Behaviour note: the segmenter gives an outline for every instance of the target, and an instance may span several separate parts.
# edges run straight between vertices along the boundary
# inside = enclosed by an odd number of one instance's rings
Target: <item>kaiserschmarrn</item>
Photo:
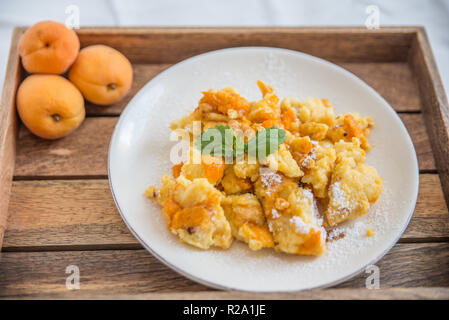
[[[150,186],[146,191],[146,195],[160,204],[169,230],[185,242],[202,249],[214,247],[225,249],[230,247],[234,239],[244,242],[253,250],[271,248],[284,253],[320,256],[326,249],[327,233],[335,226],[348,220],[357,218],[367,213],[370,207],[379,197],[383,189],[382,179],[373,167],[366,164],[366,153],[374,146],[368,142],[370,131],[375,126],[373,119],[354,112],[336,115],[333,107],[327,99],[310,98],[305,101],[290,97],[279,100],[272,87],[258,80],[262,97],[260,101],[249,102],[233,88],[206,90],[193,113],[171,123],[170,129],[185,132],[184,139],[189,136],[187,158],[173,166],[172,174],[162,176],[162,187]],[[215,151],[218,145],[219,153],[212,153],[202,139],[212,133],[212,129],[223,134],[223,140],[214,138]]]

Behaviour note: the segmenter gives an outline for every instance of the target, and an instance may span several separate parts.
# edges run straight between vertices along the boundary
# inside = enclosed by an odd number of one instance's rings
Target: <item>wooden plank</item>
[[[102,250],[96,251],[21,252],[2,252],[0,267],[0,296],[15,296],[28,294],[33,295],[67,293],[65,271],[67,266],[72,265],[78,266],[80,271],[80,289],[83,293],[104,294],[138,294],[156,292],[205,291],[206,287],[189,280],[177,274],[159,262],[145,250]],[[419,287],[449,287],[449,243],[426,244],[398,244],[380,261],[376,264],[380,271],[380,287],[384,289],[396,286]],[[367,274],[363,273],[344,283],[338,287],[364,288]]]
[[[99,251],[76,251],[9,253],[3,252],[1,257],[0,270],[0,296],[27,294],[42,294],[54,292],[65,292],[67,274],[64,274],[68,265],[77,265],[80,270],[80,284],[83,291],[98,290],[111,293],[120,292],[132,292],[136,290],[140,292],[153,292],[157,291],[170,292],[186,290],[192,291],[205,290],[204,286],[195,283],[169,269],[144,250],[103,250]]]
[[[399,115],[407,129],[412,140],[418,157],[419,169],[422,171],[428,171],[435,170],[435,162],[433,154],[430,146],[429,139],[422,115],[420,114],[399,114]]]
[[[62,250],[140,248],[140,244],[129,232],[116,209],[106,180],[39,180],[35,181],[14,181],[10,205],[10,215],[4,243],[4,251],[43,250]],[[405,242],[428,241],[439,241],[449,239],[449,214],[443,196],[438,175],[434,174],[420,174],[420,191],[415,213],[401,241]]]
[[[414,214],[407,228],[400,241],[434,241],[438,239],[443,240],[448,240],[449,236],[449,216],[448,209],[444,200],[440,182],[438,175],[434,174],[421,174],[418,199]]]
[[[53,141],[44,140],[33,136],[23,125],[20,129],[17,154],[15,175],[17,179],[42,178],[65,177],[105,177],[107,173],[107,156],[109,143],[117,118],[113,117],[97,117],[93,118],[87,118],[77,131],[62,139]],[[420,114],[400,114],[402,119],[407,127],[415,145],[421,170],[434,170],[435,166],[427,135]]]
[[[341,63],[340,65],[353,73],[363,80],[385,98],[385,99],[396,111],[401,112],[419,111],[421,107],[420,97],[416,81],[408,64],[404,62],[378,63],[371,63]]]
[[[418,286],[431,287],[449,287],[449,243],[443,243],[435,244],[423,243],[421,244],[398,244],[380,261],[375,264],[379,267],[380,275],[380,287],[384,288],[396,286],[399,287],[414,287]],[[337,286],[339,288],[344,288],[365,287],[367,274],[363,273],[358,276],[348,281]]]
[[[107,180],[90,180],[56,181],[50,180],[46,181],[14,181],[11,199],[9,223],[5,238],[5,250],[23,249],[27,247],[31,249],[53,248],[60,249],[66,248],[75,249],[80,247],[84,249],[91,247],[106,247],[121,248],[131,245],[135,248],[140,246],[137,241],[129,232],[122,220],[113,201]]]
[[[396,111],[401,112],[405,111],[410,112],[415,112],[420,110],[420,100],[417,87],[416,82],[411,73],[409,65],[404,62],[376,63],[371,62],[369,63],[340,63],[341,66],[350,71],[366,82],[381,94],[392,106]],[[86,111],[88,115],[119,115],[131,99],[144,85],[158,74],[173,64],[133,64],[134,76],[133,85],[128,95],[121,101],[113,105],[107,107],[94,105],[90,103],[86,103]]]
[[[115,28],[97,28],[82,28],[77,31],[82,46],[86,46],[99,43],[107,44],[120,50],[135,63],[174,63],[189,57],[208,51],[231,47],[246,46],[265,46],[278,47],[301,51],[307,53],[330,60],[351,61],[405,61],[414,35],[417,27],[390,27],[377,30],[368,30],[362,27],[235,27],[231,28],[203,27],[187,27]]]
[[[438,71],[424,28],[421,28],[417,34],[412,47],[410,58],[410,62],[417,79],[422,99],[424,117],[431,143],[433,152],[435,156],[437,167],[439,171],[445,197],[447,203],[449,203],[449,105],[443,85],[439,75]]]
[[[337,288],[308,290],[289,293],[258,293],[235,291],[193,291],[162,293],[118,294],[111,294],[100,292],[96,294],[91,292],[86,292],[82,290],[68,291],[63,293],[27,295],[18,297],[8,297],[0,299],[56,299],[111,300],[255,300],[259,301],[268,300],[423,300],[427,299],[436,300],[449,300],[449,288],[439,287],[428,288],[426,287],[418,287],[416,288],[393,288],[370,290],[364,288],[360,289],[346,288]]]
[[[14,169],[16,149],[17,131],[18,125],[15,106],[15,100],[16,90],[20,80],[20,63],[18,55],[17,47],[21,32],[19,29],[15,29],[13,32],[4,83],[0,105],[0,200],[0,251],[2,247],[3,238],[6,226],[11,185]]]
[[[20,129],[17,154],[15,176],[21,176],[38,178],[55,177],[84,177],[88,176],[99,177],[107,177],[107,156],[110,138],[118,118],[113,118],[103,117],[101,118],[86,118],[82,125],[73,133],[61,139],[52,141],[41,139],[35,136],[22,125]]]

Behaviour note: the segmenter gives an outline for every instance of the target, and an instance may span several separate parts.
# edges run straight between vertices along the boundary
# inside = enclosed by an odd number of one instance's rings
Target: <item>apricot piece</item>
[[[217,91],[211,90],[203,92],[203,97],[200,101],[200,103],[206,103],[210,105],[216,109],[221,113],[226,115],[230,109],[236,110],[240,110],[245,114],[248,110],[250,106],[248,101],[235,92],[231,92],[224,90]]]
[[[75,60],[79,52],[80,44],[78,37],[75,32],[64,25],[64,24],[52,21],[43,21],[37,23],[31,27],[24,33],[19,42],[18,48],[19,54],[22,59],[22,63],[26,71],[30,73],[59,74],[65,73]]]
[[[206,177],[210,183],[214,184],[220,180],[223,176],[224,174],[225,164],[222,158],[210,156],[208,155],[204,155],[203,158],[202,165],[204,169]]]
[[[360,129],[359,122],[356,120],[354,118],[351,114],[347,114],[344,118],[344,124],[350,137],[357,137],[361,135],[362,134],[362,130]]]
[[[285,111],[282,116],[282,121],[284,125],[284,128],[288,130],[290,129],[291,123],[295,121],[296,116],[292,108],[288,107]]]
[[[211,222],[211,216],[207,210],[202,207],[196,206],[194,207],[188,207],[176,212],[173,217],[172,223],[171,227],[175,230],[182,228],[189,230],[193,230],[188,232],[191,233],[197,228],[202,230],[206,230],[210,228]]]
[[[92,45],[81,50],[75,62],[69,72],[69,78],[78,88],[87,100],[98,105],[109,105],[117,102],[125,96],[131,87],[133,76],[133,72],[131,64],[127,58],[118,51],[110,47],[103,45]]]
[[[182,162],[178,164],[177,164],[172,167],[172,171],[174,178],[178,178],[180,176],[182,167],[183,167],[183,162]]]
[[[74,130],[81,124],[85,117],[84,99],[78,89],[69,80],[57,75],[31,75],[22,82],[17,93],[17,109],[22,121],[31,132],[40,137],[47,139],[57,139],[65,136]]]

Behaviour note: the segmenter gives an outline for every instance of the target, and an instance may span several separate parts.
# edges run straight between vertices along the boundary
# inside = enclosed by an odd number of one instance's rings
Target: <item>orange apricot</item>
[[[133,76],[133,71],[132,66],[128,59],[121,53],[115,49],[104,45],[93,45],[82,49],[69,72],[69,78],[78,88],[86,99],[95,104],[100,105],[109,105],[117,102],[123,98],[131,88]]]
[[[22,82],[17,93],[17,110],[22,121],[31,132],[40,137],[47,139],[57,139],[65,136],[74,130],[81,124],[85,117],[84,99],[78,89],[69,80],[57,75],[31,75]]]
[[[64,24],[52,21],[43,21],[37,23],[31,27],[24,33],[19,42],[18,48],[19,54],[22,59],[22,63],[26,71],[30,73],[61,74],[68,70],[78,55],[80,44],[78,37],[75,32],[64,25]]]

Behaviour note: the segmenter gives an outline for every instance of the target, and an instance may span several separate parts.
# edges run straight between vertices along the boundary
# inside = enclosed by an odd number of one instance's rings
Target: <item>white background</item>
[[[352,26],[356,25],[364,26],[367,15],[365,11],[368,5],[377,5],[380,10],[380,25],[422,25],[426,27],[437,63],[446,89],[449,88],[449,0],[342,0],[338,1],[326,0],[217,0],[121,0],[110,1],[104,0],[41,0],[37,1],[27,0],[0,0],[0,83],[2,87],[12,31],[15,26],[31,25],[41,20],[49,19],[63,22],[68,18],[65,12],[67,5],[76,4],[80,10],[80,26],[253,26],[328,26],[341,25]]]

